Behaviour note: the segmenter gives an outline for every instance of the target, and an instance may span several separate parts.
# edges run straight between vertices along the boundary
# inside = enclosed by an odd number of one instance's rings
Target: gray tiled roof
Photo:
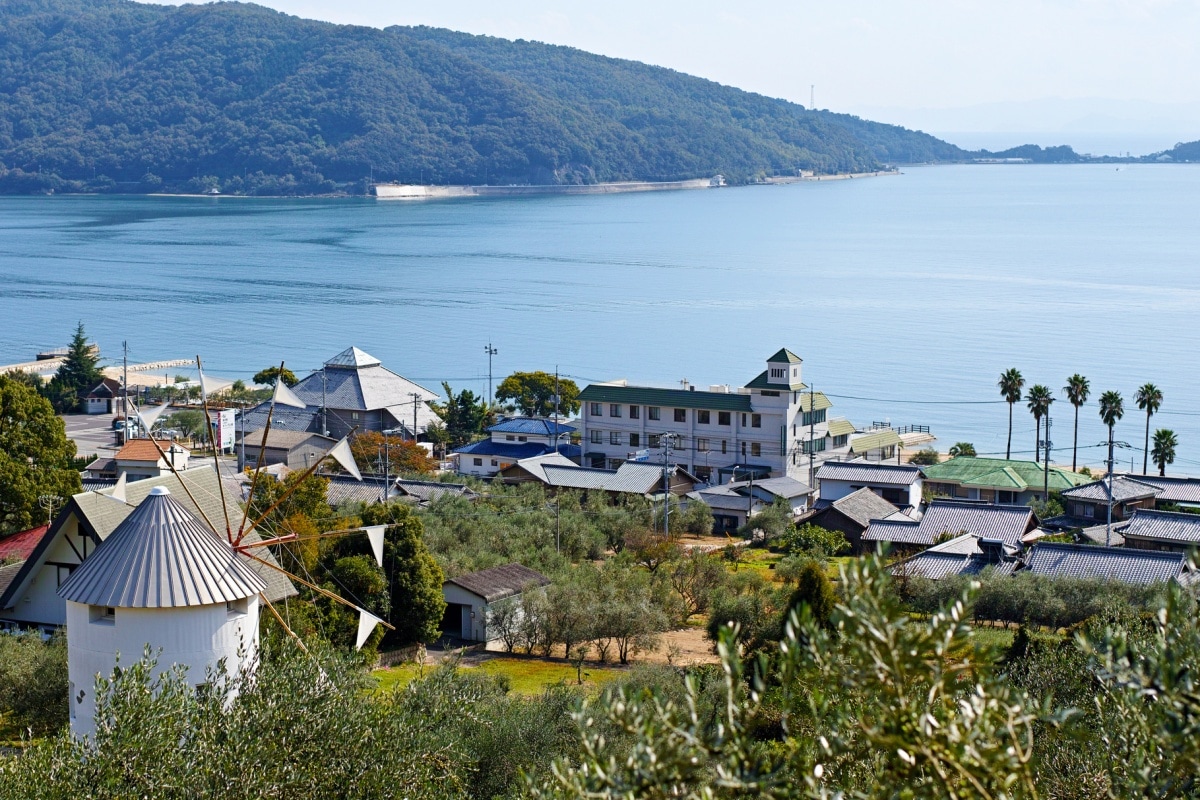
[[[1126,522],[1114,522],[1110,532],[1105,524],[1093,525],[1080,529],[1079,536],[1088,541],[1101,545],[1107,545],[1118,547],[1124,545],[1124,536],[1120,533],[1124,528]]]
[[[1023,536],[1034,527],[1036,520],[1031,509],[1024,506],[992,505],[935,500],[928,508],[919,523],[912,526],[912,530],[899,529],[895,526],[905,524],[880,521],[872,522],[863,535],[864,540],[897,542],[932,545],[943,535],[957,536],[963,533],[971,533],[983,538],[1001,539],[1007,545],[1019,545]]]
[[[1159,488],[1161,492],[1155,500],[1159,503],[1191,503],[1200,504],[1200,478],[1173,477],[1171,476],[1163,477],[1155,475],[1131,475],[1130,477],[1142,482]]]
[[[783,476],[753,481],[754,490],[762,490],[774,496],[790,500],[798,497],[805,496],[811,493],[811,488],[801,481],[790,477]],[[750,481],[736,483],[739,488],[744,486],[748,489]]]
[[[1123,529],[1123,535],[1128,538],[1163,540],[1172,542],[1200,544],[1200,515],[1185,513],[1137,509]]]
[[[1026,567],[1032,574],[1063,577],[1111,579],[1128,583],[1145,584],[1168,581],[1178,578],[1184,570],[1186,559],[1185,554],[1090,545],[1054,543],[1039,543],[1034,546],[1026,558]]]
[[[273,425],[268,434],[266,446],[269,449],[280,449],[289,450],[310,440],[318,447],[328,448],[336,444],[336,440],[316,433],[278,428]],[[262,446],[263,436],[262,429],[247,431],[245,436],[246,446],[256,448]]]
[[[543,467],[548,484],[557,487],[643,494],[653,493],[663,477],[662,467],[653,464],[634,462],[623,462],[617,470],[609,470],[548,464]]]
[[[922,531],[919,523],[887,520],[877,520],[870,523],[862,535],[862,541],[872,541],[911,544],[932,545],[934,541],[932,537]]]
[[[955,575],[976,575],[991,567],[994,573],[1002,575],[1011,575],[1016,567],[1015,560],[1006,560],[998,562],[990,562],[978,554],[969,555],[947,552],[925,551],[893,568],[893,573],[924,577],[930,580],[936,580]]]
[[[331,506],[335,507],[348,502],[356,502],[368,505],[383,502],[388,486],[387,480],[365,477],[361,482],[349,476],[325,475],[329,482],[326,489],[326,502]]]
[[[579,466],[570,459],[558,452],[549,452],[541,455],[520,459],[514,464],[506,468],[503,472],[514,470],[519,467],[544,483],[549,483],[544,467],[553,465],[568,468],[574,468]]]
[[[513,563],[463,575],[447,580],[444,584],[454,584],[484,599],[490,603],[521,593],[528,585],[544,586],[550,583],[550,579],[536,571],[517,563]]]
[[[1115,502],[1120,503],[1157,496],[1163,491],[1157,487],[1145,482],[1124,476],[1115,476],[1112,482],[1112,497]],[[1099,480],[1060,492],[1063,497],[1069,499],[1108,503],[1108,480]]]
[[[26,561],[19,561],[4,566],[0,566],[0,597],[2,597],[21,570]]]
[[[176,608],[219,604],[254,597],[266,589],[266,583],[247,566],[224,538],[217,535],[171,496],[165,487],[155,487],[139,505],[58,588],[59,597],[81,604],[119,608]]]
[[[397,480],[394,484],[395,489],[393,496],[411,497],[421,503],[428,503],[446,495],[451,495],[472,498],[478,497],[477,493],[468,488],[465,484],[446,483],[434,481]]]
[[[869,488],[864,487],[844,497],[832,502],[832,507],[861,526],[867,527],[873,520],[882,520],[897,512],[896,507],[876,494]]]
[[[713,492],[708,490],[691,492],[686,496],[705,504],[714,509],[722,510],[748,512],[754,504],[761,507],[762,503],[750,497],[734,493]]]
[[[861,462],[835,462],[825,461],[816,473],[817,480],[826,480],[868,484],[884,484],[909,486],[922,478],[921,470],[915,466]]]

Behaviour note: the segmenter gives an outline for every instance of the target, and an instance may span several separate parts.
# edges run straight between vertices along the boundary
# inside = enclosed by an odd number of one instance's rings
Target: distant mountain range
[[[0,191],[207,189],[275,194],[329,192],[372,179],[430,183],[585,183],[625,180],[674,180],[723,174],[733,183],[808,170],[826,173],[873,170],[887,164],[962,160],[969,154],[932,136],[845,115],[817,111],[664,69],[567,48],[421,28],[372,29],[304,20],[250,4],[226,3],[169,7],[114,0],[5,0],[0,6]]]
[[[444,184],[572,184],[630,180],[678,180],[723,174],[731,184],[811,170],[821,173],[870,171],[886,165],[966,161],[983,156],[1069,162],[1080,159],[1070,148],[1021,147],[1004,153],[970,152],[926,134],[753,94],[674,71],[557,46],[484,37],[422,27],[366,28],[304,20],[255,5],[230,2],[172,7],[117,0],[4,0],[0,5],[0,192],[97,191],[207,191],[255,194],[306,194],[365,191],[370,180]]]

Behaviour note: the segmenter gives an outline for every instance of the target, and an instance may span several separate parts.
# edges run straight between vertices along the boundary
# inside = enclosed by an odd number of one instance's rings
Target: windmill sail
[[[277,378],[272,400],[276,404],[280,404],[303,409],[307,404],[296,395],[284,382],[281,378]]]
[[[383,620],[368,612],[359,608],[360,614],[356,644],[356,649],[361,649],[364,644],[373,632],[376,625],[383,622]]]
[[[383,564],[383,554],[384,534],[386,529],[385,525],[369,526],[364,529],[367,535],[378,565],[382,568]]]
[[[329,451],[328,456],[334,458],[340,466],[348,472],[357,480],[361,481],[362,477],[353,456],[348,442],[348,438],[343,438]]]

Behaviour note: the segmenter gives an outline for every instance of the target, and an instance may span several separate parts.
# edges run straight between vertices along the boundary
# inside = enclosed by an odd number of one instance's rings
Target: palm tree
[[[1090,385],[1088,379],[1077,373],[1068,378],[1067,384],[1063,389],[1075,410],[1073,446],[1072,471],[1076,471],[1077,465],[1078,431],[1079,413],[1080,407],[1085,404],[1090,393]]]
[[[1111,451],[1113,444],[1113,434],[1115,423],[1123,417],[1123,399],[1120,393],[1115,391],[1108,391],[1101,394],[1099,413],[1103,422],[1109,430],[1109,437],[1110,459],[1111,461]]]
[[[1170,429],[1159,429],[1154,432],[1152,457],[1159,470],[1160,476],[1165,476],[1165,466],[1174,462],[1178,443],[1177,435]]]
[[[964,456],[973,457],[977,455],[976,450],[973,444],[969,442],[958,442],[949,449],[948,455],[953,458]]]
[[[1008,438],[1006,450],[1006,460],[1011,458],[1011,444],[1013,417],[1013,407],[1015,403],[1020,401],[1025,381],[1020,372],[1016,368],[1011,368],[1002,373],[998,382],[1001,395],[1010,406],[1009,415]]]
[[[1029,410],[1034,416],[1037,429],[1035,442],[1036,446],[1035,455],[1035,461],[1040,460],[1041,450],[1041,419],[1048,415],[1050,406],[1054,400],[1051,390],[1044,385],[1039,384],[1031,387],[1026,397]]]
[[[1144,447],[1144,454],[1143,475],[1147,474],[1150,451],[1150,418],[1160,407],[1163,401],[1163,395],[1161,390],[1151,383],[1147,383],[1137,389],[1135,396],[1135,400],[1139,408],[1146,412],[1146,423]]]

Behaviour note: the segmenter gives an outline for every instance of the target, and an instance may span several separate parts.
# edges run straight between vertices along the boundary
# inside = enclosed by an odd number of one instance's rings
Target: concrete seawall
[[[408,200],[471,197],[497,197],[551,195],[583,195],[715,188],[724,184],[717,179],[702,178],[681,181],[659,182],[627,182],[573,185],[520,185],[472,186],[460,185],[444,186],[397,184],[375,184],[372,188],[376,197],[380,199],[404,199]]]

